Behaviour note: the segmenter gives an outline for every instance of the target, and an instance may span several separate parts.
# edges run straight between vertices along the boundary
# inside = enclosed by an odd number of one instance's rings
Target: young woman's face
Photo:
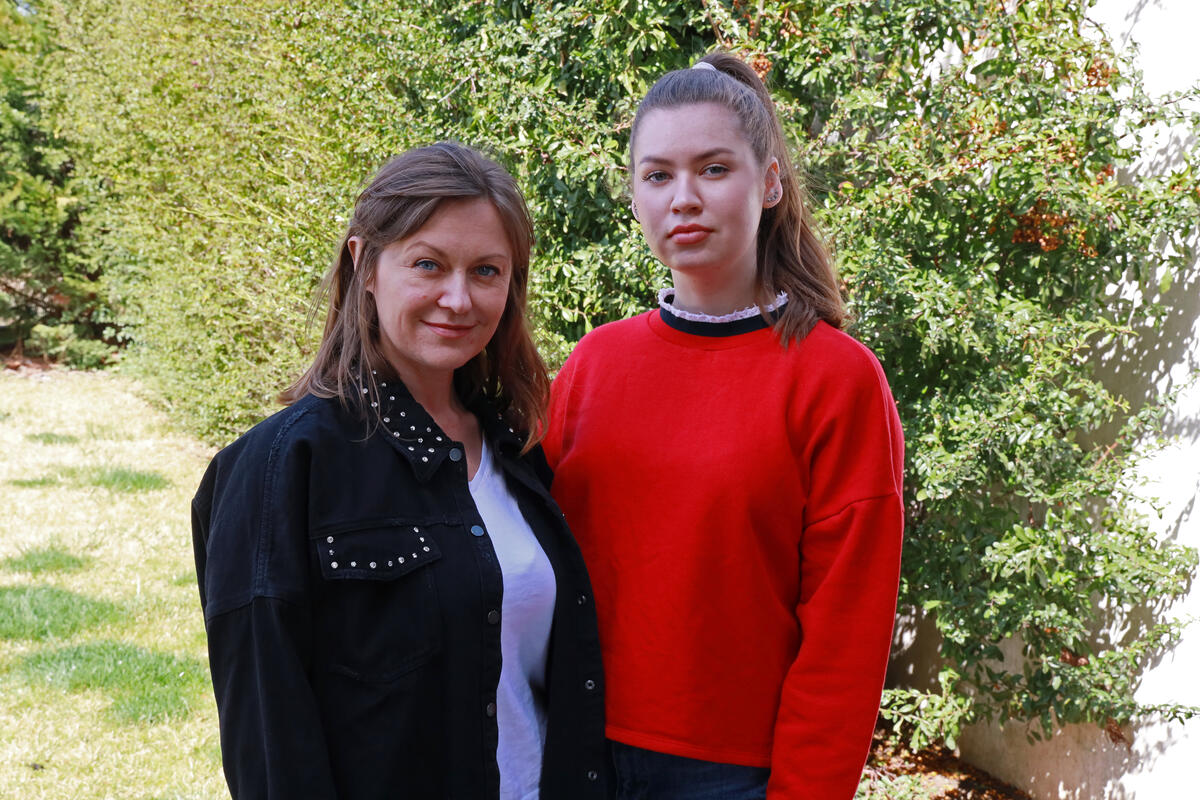
[[[483,350],[495,332],[505,309],[514,256],[500,214],[492,203],[482,197],[444,202],[425,225],[409,236],[382,249],[375,272],[366,287],[375,299],[381,330],[381,349],[400,378],[406,382],[445,379]]]
[[[759,164],[735,114],[722,105],[707,103],[651,110],[640,122],[633,148],[633,198],[637,216],[651,250],[672,272],[710,281],[727,274],[732,281],[752,279],[756,266],[756,240],[759,223],[767,196],[779,188],[778,165],[773,158],[768,164]]]

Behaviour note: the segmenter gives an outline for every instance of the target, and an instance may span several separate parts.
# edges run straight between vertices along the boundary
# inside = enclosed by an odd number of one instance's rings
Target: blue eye
[[[662,171],[657,170],[649,173],[643,177],[643,181],[653,183],[661,183],[669,178],[668,174]]]
[[[728,172],[728,168],[723,165],[717,164],[707,165],[702,171],[702,174],[711,175],[722,175]]]
[[[496,266],[488,264],[484,264],[476,267],[475,270],[478,275],[485,277],[493,277],[501,274],[501,270]]]
[[[411,265],[413,269],[424,271],[436,271],[440,269],[440,266],[437,262],[430,259],[419,259]]]

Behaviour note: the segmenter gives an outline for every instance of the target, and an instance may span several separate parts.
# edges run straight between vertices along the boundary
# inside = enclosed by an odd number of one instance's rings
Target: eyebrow
[[[716,147],[697,154],[687,160],[696,161],[706,160],[721,155],[732,155],[736,152],[730,148],[722,147]],[[638,164],[651,163],[668,164],[673,163],[673,159],[661,156],[650,154],[639,159]]]
[[[408,246],[413,247],[424,247],[435,252],[440,258],[447,258],[446,252],[432,243],[422,240],[415,240]],[[509,261],[513,260],[511,256],[501,252],[482,255],[472,260],[475,262],[500,260]]]

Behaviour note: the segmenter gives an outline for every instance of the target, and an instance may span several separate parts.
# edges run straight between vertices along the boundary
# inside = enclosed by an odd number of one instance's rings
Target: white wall
[[[1114,744],[1095,726],[1068,726],[1046,742],[1029,744],[1024,725],[976,726],[960,737],[962,757],[1039,799],[1170,800],[1200,797],[1200,718],[1180,724],[1149,723],[1127,730],[1128,744]],[[1200,85],[1200,0],[1099,0],[1088,16],[1101,24],[1117,48],[1138,44],[1137,60],[1152,95]],[[1200,373],[1200,264],[1196,266],[1162,298],[1171,308],[1162,325],[1137,353],[1123,353],[1103,368],[1115,389],[1130,397],[1183,387]],[[1177,438],[1169,448],[1151,457],[1145,465],[1146,495],[1166,503],[1161,518],[1153,521],[1162,536],[1200,549],[1200,382],[1193,382],[1177,399],[1167,423],[1168,433]],[[1200,705],[1200,622],[1187,632],[1183,640],[1146,673],[1136,696],[1143,703],[1177,702]],[[1143,154],[1143,170],[1166,164],[1181,144],[1176,133],[1164,130],[1164,136]],[[1200,583],[1197,579],[1188,598],[1170,608],[1172,615],[1200,615]]]

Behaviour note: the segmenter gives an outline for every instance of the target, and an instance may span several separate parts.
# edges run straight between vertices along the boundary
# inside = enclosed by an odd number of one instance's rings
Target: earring
[[[781,199],[781,192],[777,189],[773,189],[770,193],[765,199],[765,201],[768,206],[772,206]]]

